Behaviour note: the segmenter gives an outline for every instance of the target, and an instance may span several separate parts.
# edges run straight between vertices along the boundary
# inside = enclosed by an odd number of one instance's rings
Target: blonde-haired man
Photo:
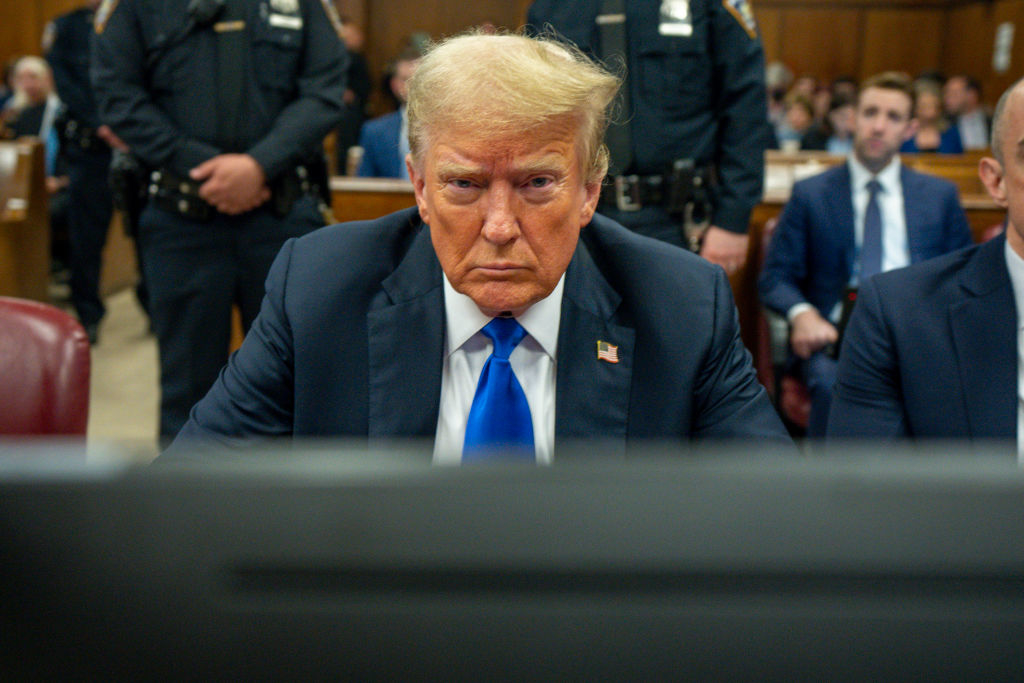
[[[518,36],[470,35],[453,38],[431,49],[410,82],[408,164],[418,206],[374,221],[335,226],[287,243],[272,268],[261,316],[211,392],[195,407],[173,450],[186,455],[185,440],[203,438],[224,440],[255,435],[433,437],[435,463],[512,455],[547,464],[563,439],[605,439],[618,449],[637,439],[788,438],[757,380],[739,337],[729,285],[722,270],[685,251],[634,234],[594,212],[608,157],[601,141],[617,80],[585,57],[557,43]]]

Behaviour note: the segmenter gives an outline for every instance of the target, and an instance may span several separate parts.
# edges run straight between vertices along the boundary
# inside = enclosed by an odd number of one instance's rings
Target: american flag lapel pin
[[[597,359],[612,363],[619,363],[619,358],[618,351],[619,347],[617,345],[611,344],[602,340],[597,340]]]

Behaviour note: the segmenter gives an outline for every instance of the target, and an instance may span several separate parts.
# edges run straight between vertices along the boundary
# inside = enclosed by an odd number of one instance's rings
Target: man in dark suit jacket
[[[1000,98],[993,123],[992,148],[995,158],[984,158],[979,165],[979,175],[995,202],[1009,209],[1005,236],[923,264],[878,276],[864,287],[850,322],[839,366],[835,400],[828,429],[829,437],[1015,439],[1021,415],[1019,368],[1022,336],[1019,312],[1024,301],[1024,170],[1019,141],[1024,138],[1024,85],[1019,81]]]
[[[523,328],[526,335],[508,356],[514,384],[527,399],[536,462],[551,462],[554,444],[573,439],[602,439],[619,448],[639,439],[708,440],[748,437],[789,442],[741,343],[728,281],[720,268],[678,248],[636,235],[594,212],[608,155],[601,142],[607,110],[619,83],[601,67],[551,41],[514,36],[471,35],[447,40],[428,54],[410,84],[410,171],[419,207],[373,221],[334,226],[286,244],[269,274],[263,312],[211,392],[195,408],[176,445],[196,437],[224,441],[260,435],[394,437],[435,437],[435,461],[459,463],[470,442],[466,426],[484,389],[486,370],[500,360],[487,332],[497,318]]]
[[[418,52],[408,50],[398,57],[392,68],[392,73],[388,80],[389,87],[399,106],[397,110],[364,123],[360,135],[359,144],[363,149],[363,155],[357,173],[360,177],[408,178],[405,162],[405,157],[408,151],[407,131],[403,130],[406,117],[407,83],[418,65],[420,56]]]
[[[866,187],[870,180],[882,184],[877,196],[881,217],[881,257],[874,268],[886,270],[935,257],[970,244],[970,230],[953,183],[913,171],[900,164],[897,153],[901,143],[914,133],[913,90],[908,80],[893,74],[882,74],[866,81],[858,97],[854,152],[847,163],[795,184],[771,242],[759,283],[760,298],[768,308],[787,318],[791,326],[790,340],[792,363],[804,377],[813,398],[808,436],[824,437],[837,364],[828,349],[837,343],[840,305],[846,287],[856,286],[863,280],[860,260],[869,193]]]

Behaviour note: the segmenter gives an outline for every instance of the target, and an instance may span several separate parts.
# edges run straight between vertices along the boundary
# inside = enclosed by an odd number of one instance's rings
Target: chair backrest
[[[90,350],[88,338],[83,328],[72,316],[50,305],[18,298],[0,297],[0,435],[85,435],[88,416],[90,371]]]

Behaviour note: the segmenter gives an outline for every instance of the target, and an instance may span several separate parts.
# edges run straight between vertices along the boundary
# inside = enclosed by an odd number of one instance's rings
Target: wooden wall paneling
[[[824,79],[829,79],[841,74],[857,74],[861,56],[861,10],[850,8],[803,8],[784,8],[780,25],[780,58],[798,75],[812,75]]]
[[[880,72],[890,70],[904,71],[915,77],[921,71],[938,69],[942,62],[942,48],[943,12],[938,9],[904,9],[873,8],[866,10],[863,45],[863,54],[860,77],[865,78]]]
[[[367,38],[366,54],[375,88],[381,87],[380,78],[386,63],[400,51],[413,32],[425,32],[435,39],[452,35],[487,22],[512,30],[519,28],[529,3],[522,0],[476,0],[471,3],[459,3],[455,5],[449,0],[383,0],[367,4],[366,32]],[[376,90],[371,99],[371,109],[375,115],[387,111],[387,99]]]
[[[981,77],[983,88],[983,100],[991,106],[994,106],[1002,92],[1024,75],[1024,0],[1004,0],[994,3],[991,24],[991,38],[983,49],[984,63],[987,67],[986,76]],[[1002,74],[998,74],[992,69],[991,62],[996,27],[1003,22],[1011,22],[1016,26],[1009,70]]]
[[[782,52],[781,17],[781,9],[756,5],[753,9],[764,49],[766,63],[780,60]]]
[[[943,44],[963,46],[961,49],[947,49],[942,52],[941,68],[946,75],[957,73],[967,73],[985,82],[992,74],[992,50],[994,42],[995,27],[993,5],[985,3],[974,3],[951,8],[947,13]],[[983,95],[986,90],[983,83]]]

